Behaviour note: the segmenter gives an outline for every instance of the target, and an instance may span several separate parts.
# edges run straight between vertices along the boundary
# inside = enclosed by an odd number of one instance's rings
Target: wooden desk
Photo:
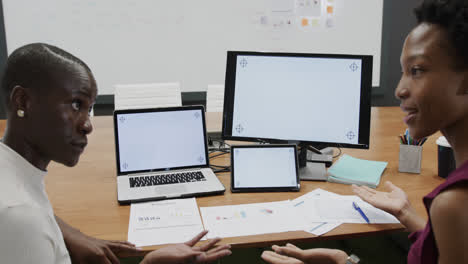
[[[94,132],[89,136],[89,144],[76,168],[68,168],[53,162],[49,167],[49,174],[46,178],[46,184],[48,193],[56,214],[85,233],[99,238],[125,240],[127,239],[130,206],[120,206],[117,201],[116,186],[116,171],[112,117],[93,117]],[[370,150],[343,149],[343,152],[358,158],[383,161],[388,161],[388,166],[383,175],[382,182],[389,180],[406,191],[410,200],[420,214],[427,216],[421,198],[444,180],[437,176],[437,157],[435,141],[439,134],[430,137],[424,146],[421,174],[398,173],[398,161],[399,141],[397,136],[405,130],[405,126],[402,120],[403,114],[398,107],[380,107],[372,109]],[[325,239],[341,239],[370,234],[402,230],[402,226],[398,224],[373,224],[369,225],[361,224],[343,224],[334,230],[320,237],[304,232],[292,232],[230,238],[223,239],[223,243],[230,243],[235,248],[243,247],[264,246],[288,241],[295,242],[302,242]],[[266,202],[293,199],[316,188],[320,188],[340,194],[352,194],[350,186],[346,185],[324,182],[302,182],[300,193],[265,193],[233,194],[229,191],[230,185],[230,173],[225,173],[218,176],[227,189],[224,195],[197,198],[197,202],[200,207],[211,206]],[[218,127],[221,121],[219,114],[211,115],[207,116],[208,128],[212,131]],[[229,163],[229,155],[213,159],[210,163],[221,165]],[[0,134],[3,134],[5,120],[1,120],[0,125]]]

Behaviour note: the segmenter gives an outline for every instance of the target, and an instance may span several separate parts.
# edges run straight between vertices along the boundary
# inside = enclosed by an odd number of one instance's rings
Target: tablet
[[[241,146],[231,146],[231,192],[251,192],[274,191],[300,191],[300,183],[298,171],[298,166],[296,145],[245,145]]]

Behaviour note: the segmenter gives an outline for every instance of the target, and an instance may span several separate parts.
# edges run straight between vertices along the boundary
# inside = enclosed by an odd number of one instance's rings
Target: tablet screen
[[[267,145],[265,146],[243,146],[233,147],[232,151],[232,185],[233,189],[256,188],[266,188],[270,189],[281,188],[288,188],[293,189],[299,187],[299,183],[297,167],[296,148],[294,145],[278,146]]]

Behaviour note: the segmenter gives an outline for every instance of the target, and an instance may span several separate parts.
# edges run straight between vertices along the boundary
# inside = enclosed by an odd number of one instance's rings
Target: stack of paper
[[[313,234],[319,236],[332,230],[343,223],[367,223],[359,212],[354,209],[353,202],[357,203],[368,218],[370,223],[374,224],[389,223],[400,223],[395,217],[365,202],[357,196],[352,195],[348,196],[340,195],[320,189],[316,189],[291,201],[290,200],[277,202],[247,204],[209,207],[200,207],[201,214],[205,228],[210,231],[207,235],[208,238],[221,237],[229,237],[253,235],[291,231],[298,231],[302,230]]]
[[[181,243],[189,240],[204,229],[209,230],[206,238],[243,236],[303,230],[318,236],[330,231],[343,223],[366,223],[365,219],[353,206],[353,202],[357,203],[371,224],[384,223],[399,223],[395,217],[365,202],[356,196],[345,196],[325,191],[320,188],[292,200],[263,203],[257,203],[208,207],[201,207],[201,220],[195,198],[181,199],[135,204],[131,204],[128,240],[138,246],[143,246],[172,243]]]
[[[328,169],[328,175],[329,173],[328,181],[346,184],[351,184],[364,185],[368,186],[372,188],[376,188],[380,181],[381,176],[386,167],[388,163],[386,162],[364,160],[355,158],[345,154],[339,160],[335,162],[333,166]]]

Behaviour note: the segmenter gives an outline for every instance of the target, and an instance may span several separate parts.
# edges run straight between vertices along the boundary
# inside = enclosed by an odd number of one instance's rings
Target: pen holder
[[[398,167],[399,172],[418,173],[420,173],[421,169],[422,150],[422,146],[410,145],[400,144],[399,157],[399,169]]]

